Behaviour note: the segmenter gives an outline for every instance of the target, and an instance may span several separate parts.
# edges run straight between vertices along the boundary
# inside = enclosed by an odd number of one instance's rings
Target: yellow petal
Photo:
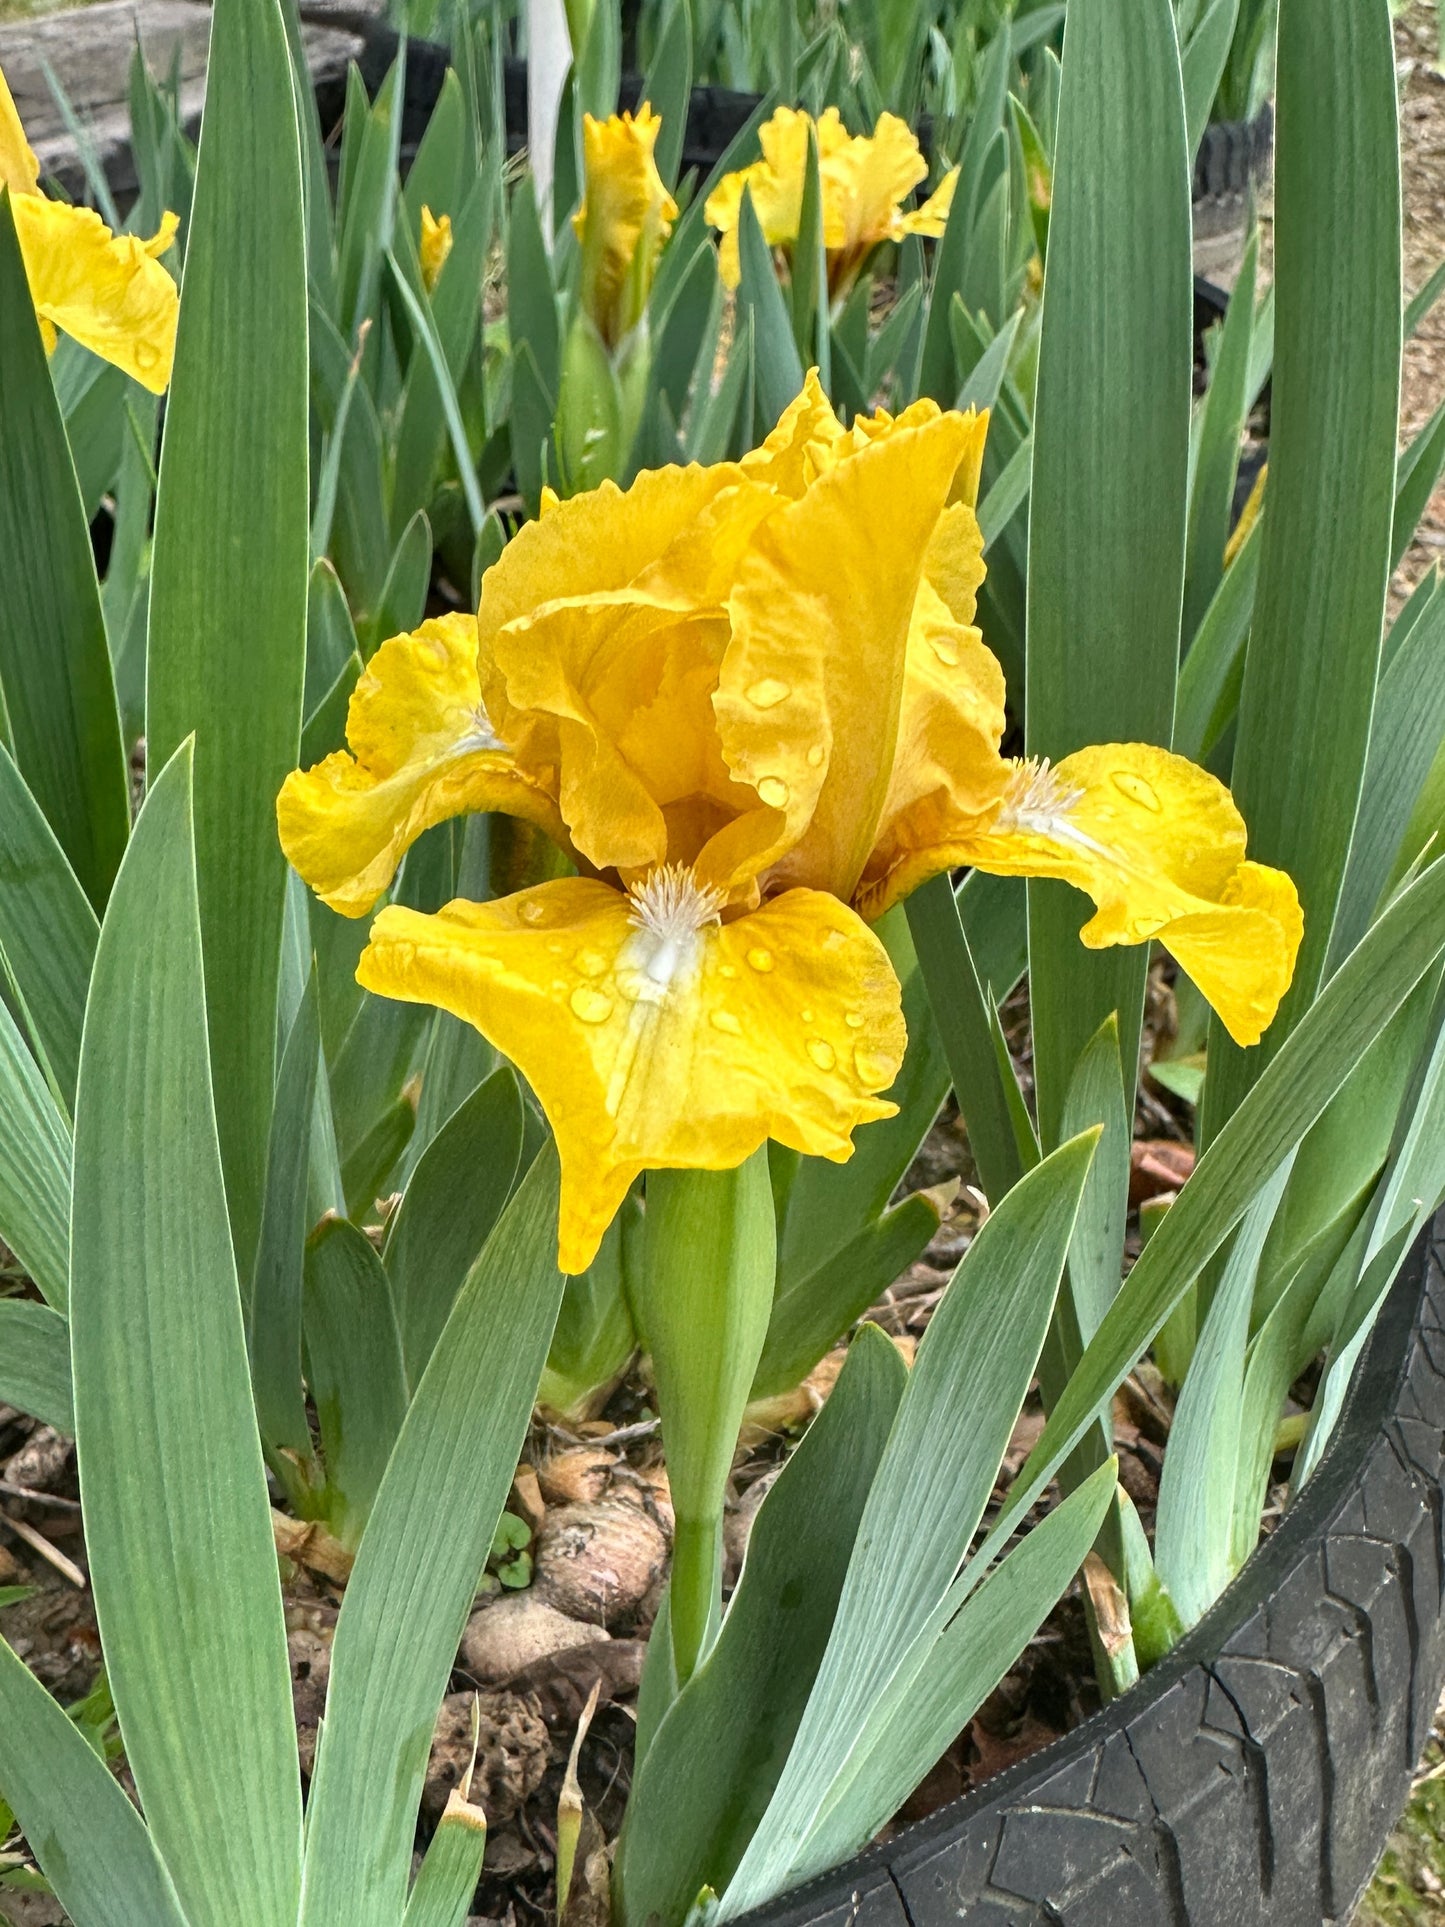
[[[729,605],[733,632],[714,701],[725,759],[736,776],[785,817],[774,880],[828,889],[849,899],[872,851],[892,778],[912,615],[931,538],[975,428],[963,415],[935,413],[931,419],[892,425],[839,460],[798,499],[777,511],[758,529]]]
[[[959,170],[955,167],[945,177],[933,194],[917,209],[901,214],[896,223],[896,234],[914,233],[936,239],[941,237],[946,226],[958,180]]]
[[[838,420],[814,367],[809,369],[798,397],[790,404],[761,445],[743,456],[740,465],[745,474],[797,499],[833,461],[840,443],[848,443],[848,433]]]
[[[707,222],[721,231],[720,272],[727,287],[737,287],[740,277],[737,231],[744,189],[749,192],[763,236],[770,247],[790,247],[798,235],[806,170],[809,116],[801,111],[781,106],[758,132],[763,159],[726,176],[708,198],[704,211]],[[842,128],[834,109],[816,127],[821,150],[825,138],[835,145]]]
[[[160,226],[155,235],[142,243],[145,252],[151,259],[158,259],[168,251],[174,243],[179,229],[179,215],[168,210],[162,213]]]
[[[178,301],[176,283],[137,236],[112,234],[94,211],[51,201],[40,195],[22,194],[11,202],[33,303],[42,321],[68,334],[157,394],[169,383],[174,351]]]
[[[829,249],[848,251],[869,247],[892,233],[899,204],[927,174],[927,167],[910,126],[896,116],[886,113],[879,116],[872,138],[859,137],[838,148],[824,164],[825,243]]]
[[[424,205],[421,210],[419,252],[423,281],[428,293],[433,290],[452,248],[453,235],[450,217],[444,213],[439,217],[434,217],[429,206]]]
[[[28,143],[11,93],[2,70],[0,70],[0,187],[9,187],[12,196],[37,194],[39,173],[37,158]]]
[[[456,814],[495,809],[535,822],[565,846],[567,838],[552,798],[539,782],[520,773],[489,725],[477,682],[475,618],[456,614],[426,622],[418,631],[383,642],[353,692],[347,717],[351,754],[336,752],[308,771],[292,772],[277,801],[278,832],[287,859],[327,905],[347,916],[363,916],[389,884],[405,852],[422,832]]]
[[[993,827],[951,851],[951,859],[1000,874],[1058,877],[1092,896],[1097,911],[1080,932],[1084,944],[1096,948],[1157,939],[1175,953],[1240,1042],[1256,1042],[1289,985],[1303,923],[1295,887],[1286,874],[1244,861],[1246,828],[1225,785],[1184,758],[1147,744],[1098,745],[1064,759],[1056,768],[1020,765]]]
[[[359,981],[377,993],[439,1006],[476,1026],[529,1080],[555,1133],[562,1164],[559,1264],[568,1273],[585,1269],[636,1174],[648,1168],[731,1169],[769,1137],[809,1155],[845,1160],[855,1126],[895,1112],[878,1097],[896,1077],[905,1043],[898,985],[882,945],[850,911],[830,897],[797,890],[724,926],[650,921],[641,894],[631,898],[603,883],[567,878],[485,905],[457,901],[431,917],[392,905],[379,914],[358,970]]]
[[[602,121],[584,115],[583,138],[584,200],[573,221],[581,246],[581,301],[607,345],[615,346],[642,317],[655,272],[657,256],[679,211],[657,171],[654,157],[661,121],[644,102],[635,117],[627,112]]]
[[[666,860],[691,860],[699,846],[686,844],[757,801],[733,783],[722,757],[711,699],[728,632],[726,598],[754,528],[778,503],[773,491],[731,466],[644,471],[626,492],[609,483],[557,506],[540,522],[524,526],[483,581],[479,619],[484,701],[523,770],[555,763],[560,806],[577,848],[597,867],[636,870]],[[706,802],[711,815],[705,822],[692,805]]]

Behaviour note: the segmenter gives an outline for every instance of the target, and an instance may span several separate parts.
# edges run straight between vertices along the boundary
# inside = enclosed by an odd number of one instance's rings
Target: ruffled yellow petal
[[[903,695],[908,636],[930,541],[975,431],[967,417],[933,411],[931,418],[889,425],[843,457],[758,529],[729,603],[733,633],[714,700],[725,759],[734,774],[784,815],[773,878],[851,897],[873,849],[892,780]],[[725,882],[704,855],[702,868],[711,881]]]
[[[157,394],[169,383],[173,359],[178,305],[176,283],[137,236],[113,235],[94,211],[55,202],[35,194],[20,194],[11,203],[32,299],[43,324],[62,330]],[[171,225],[151,245],[168,242],[175,230]]]
[[[566,834],[552,797],[538,779],[522,774],[490,726],[477,683],[475,618],[456,614],[429,621],[417,631],[384,642],[354,690],[347,715],[351,754],[336,752],[311,769],[288,776],[277,801],[278,832],[286,858],[323,901],[343,915],[365,915],[391,881],[404,853],[426,828],[465,812],[497,810],[535,822],[566,847]]]
[[[757,798],[733,782],[721,753],[711,699],[729,634],[725,599],[757,523],[778,506],[776,494],[731,465],[643,472],[626,492],[609,483],[555,507],[543,520],[522,529],[482,584],[480,618],[483,699],[523,770],[551,763],[559,770],[557,795],[575,845],[597,867],[635,871],[666,860],[691,861],[704,839],[738,812],[759,807]]]
[[[437,1005],[474,1024],[529,1080],[555,1132],[562,1164],[559,1264],[568,1273],[585,1269],[634,1177],[649,1167],[723,1169],[736,1166],[769,1137],[807,1154],[845,1160],[855,1126],[894,1113],[879,1097],[896,1077],[905,1044],[899,989],[883,947],[852,912],[828,896],[797,890],[725,925],[697,921],[714,903],[675,871],[628,896],[602,883],[567,878],[485,905],[457,901],[431,917],[391,905],[379,915],[357,973],[362,984],[380,994]]]
[[[917,209],[899,214],[895,224],[895,235],[914,233],[934,239],[941,238],[946,226],[958,180],[959,170],[955,167],[945,177],[933,194]]]
[[[453,235],[450,217],[444,213],[439,217],[434,217],[428,205],[421,209],[419,255],[424,285],[429,293],[433,290],[453,246]]]
[[[605,342],[614,347],[637,323],[645,309],[662,244],[679,212],[657,169],[654,156],[661,121],[644,102],[635,117],[629,112],[600,121],[586,114],[583,129],[584,200],[572,221],[581,245],[580,300]]]
[[[793,498],[800,497],[825,469],[833,465],[840,443],[851,449],[849,433],[838,420],[814,367],[807,371],[804,386],[760,446],[741,457],[740,467],[747,475]]]
[[[849,252],[865,249],[893,235],[899,204],[927,174],[927,166],[911,128],[895,115],[884,113],[879,118],[872,137],[856,137],[835,151],[824,164],[824,241],[828,249]]]
[[[14,196],[35,194],[38,190],[39,172],[37,158],[27,142],[15,103],[2,69],[0,72],[0,187],[8,187]]]
[[[727,286],[735,288],[741,280],[737,231],[744,190],[750,192],[755,215],[769,247],[790,247],[798,236],[806,170],[810,116],[801,111],[781,106],[758,132],[763,159],[724,177],[705,203],[705,219],[722,233],[719,260],[721,276]],[[847,139],[833,108],[817,127],[821,154],[823,139]]]
[[[1178,956],[1238,1043],[1257,1042],[1289,984],[1302,931],[1302,916],[1294,884],[1285,873],[1245,861],[1246,829],[1228,790],[1205,770],[1154,745],[1097,745],[1048,766],[1019,765],[992,827],[949,851],[949,862],[968,862],[993,873],[1061,878],[1093,897],[1097,911],[1080,932],[1086,946],[1097,948],[1157,939]]]

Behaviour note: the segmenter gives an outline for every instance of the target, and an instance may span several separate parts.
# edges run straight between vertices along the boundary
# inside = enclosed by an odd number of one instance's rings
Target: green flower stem
[[[733,1171],[654,1171],[648,1181],[643,1266],[637,1290],[638,1321],[651,1350],[675,1520],[670,1606],[674,1661],[678,1685],[685,1683],[706,1651],[720,1615],[721,1536],[725,1490],[744,1410],[770,1318],[776,1266],[776,1234],[765,1147]]]

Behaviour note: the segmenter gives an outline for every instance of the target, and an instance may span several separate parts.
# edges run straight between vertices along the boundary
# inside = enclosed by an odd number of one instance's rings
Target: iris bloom
[[[453,236],[451,220],[445,213],[438,218],[433,216],[429,207],[424,205],[421,212],[419,244],[419,256],[424,286],[429,293],[433,290],[452,248]]]
[[[818,149],[824,247],[828,255],[829,290],[835,297],[847,290],[874,246],[915,233],[936,238],[943,234],[959,171],[954,168],[924,205],[906,212],[902,204],[928,173],[927,164],[907,123],[888,113],[881,114],[871,137],[849,136],[835,107],[829,107],[815,123],[806,112],[783,107],[759,131],[763,159],[724,178],[705,204],[706,219],[721,231],[720,268],[727,286],[736,287],[740,277],[737,229],[744,190],[748,189],[764,236],[770,246],[789,252],[799,236],[810,128],[814,130]]]
[[[635,1175],[651,1167],[731,1168],[770,1137],[807,1154],[846,1160],[855,1126],[883,1116],[905,1044],[898,983],[870,923],[927,876],[957,864],[1069,880],[1095,899],[1085,944],[1166,942],[1241,1042],[1257,1040],[1289,982],[1301,926],[1290,879],[1245,860],[1245,830],[1226,789],[1200,768],[1148,744],[1093,747],[1052,767],[1002,758],[1004,679],[972,619],[984,563],[974,506],[987,419],[923,403],[840,427],[813,376],[762,448],[735,464],[667,469],[544,507],[483,579],[478,618],[454,617],[383,644],[353,697],[345,751],[287,780],[278,805],[282,846],[303,877],[336,909],[363,915],[423,828],[463,809],[507,810],[548,827],[582,872],[485,904],[455,901],[433,916],[392,904],[377,917],[357,975],[373,992],[443,1007],[477,1026],[529,1079],[552,1125],[562,1158],[561,1266],[584,1269]]]
[[[608,349],[617,347],[638,323],[646,309],[659,254],[679,210],[657,171],[654,155],[662,120],[644,102],[635,117],[629,112],[599,121],[589,114],[583,118],[584,201],[572,220],[581,248],[580,299]]]
[[[94,211],[50,200],[40,193],[38,160],[26,140],[10,90],[0,72],[0,187],[7,188],[30,292],[48,353],[54,350],[59,329],[158,394],[170,381],[179,300],[176,285],[157,258],[173,244],[178,218],[168,211],[152,240],[113,234]]]

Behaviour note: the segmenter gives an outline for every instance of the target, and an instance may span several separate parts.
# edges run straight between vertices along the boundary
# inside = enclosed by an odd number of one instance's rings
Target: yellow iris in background
[[[166,212],[158,233],[147,243],[132,235],[114,235],[95,212],[48,199],[40,193],[38,162],[27,141],[9,87],[0,71],[0,187],[7,188],[28,284],[48,353],[53,351],[59,329],[158,394],[170,383],[178,308],[178,288],[157,257],[171,246],[178,228],[177,216]]]
[[[419,256],[424,286],[429,294],[433,290],[453,247],[453,235],[450,217],[444,213],[439,217],[434,217],[429,206],[424,205],[421,211],[419,243]]]
[[[600,121],[586,114],[583,127],[584,199],[572,220],[581,248],[580,300],[608,349],[616,348],[638,323],[646,309],[659,254],[679,210],[658,173],[654,156],[661,120],[644,101],[636,115],[625,113]]]
[[[740,277],[737,229],[744,190],[748,190],[764,236],[770,246],[788,252],[799,237],[810,127],[818,145],[824,247],[828,255],[829,292],[835,297],[846,291],[875,245],[914,233],[936,238],[943,234],[959,172],[954,168],[924,205],[906,212],[902,204],[929,172],[912,129],[895,115],[881,114],[871,137],[849,135],[836,108],[830,106],[815,123],[806,112],[783,107],[758,131],[763,159],[725,177],[705,203],[706,219],[721,232],[720,267],[726,285],[736,287]]]
[[[973,621],[984,547],[974,511],[987,419],[922,403],[841,427],[814,375],[766,442],[740,462],[656,471],[545,507],[483,579],[478,617],[453,617],[384,643],[353,697],[345,751],[287,779],[277,806],[282,844],[295,868],[333,907],[358,916],[377,900],[416,834],[462,809],[503,809],[545,826],[584,872],[484,904],[456,901],[434,916],[391,905],[378,916],[357,975],[374,992],[442,1007],[473,1023],[531,1082],[557,1137],[563,1170],[560,1264],[583,1270],[634,1177],[648,1167],[730,1169],[770,1137],[807,1154],[845,1160],[855,1126],[884,1116],[905,1045],[899,987],[870,923],[929,875],[957,864],[1068,880],[1095,899],[1086,944],[1167,942],[1240,1042],[1255,1042],[1289,983],[1302,920],[1291,880],[1245,859],[1245,830],[1226,789],[1204,771],[1149,744],[1094,747],[1051,768],[1003,758],[1004,678]]]

